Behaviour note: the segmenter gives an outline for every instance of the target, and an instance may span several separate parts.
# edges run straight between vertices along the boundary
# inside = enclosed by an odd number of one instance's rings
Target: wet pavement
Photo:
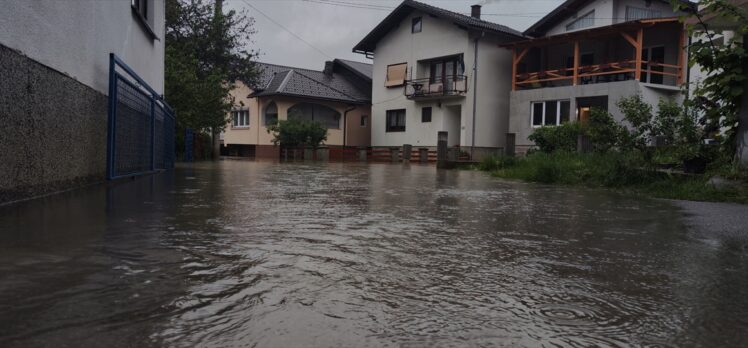
[[[503,181],[472,171],[437,171],[431,166],[376,164],[290,164],[228,161],[182,166],[173,172],[113,185],[92,187],[0,208],[0,347],[142,347],[146,346],[335,347],[594,346],[748,347],[748,254],[740,236],[748,222],[736,217],[737,233],[710,234],[709,229],[722,230],[721,226],[673,202],[624,196],[605,191],[555,187]]]

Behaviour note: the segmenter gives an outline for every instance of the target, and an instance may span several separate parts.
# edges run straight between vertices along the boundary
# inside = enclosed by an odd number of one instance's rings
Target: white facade
[[[164,87],[164,39],[165,25],[164,0],[148,0],[147,22],[155,36],[149,33],[128,0],[80,1],[24,0],[20,1],[4,1],[0,13],[0,44],[19,51],[28,57],[67,75],[103,94],[108,94],[109,52],[115,53],[155,90],[162,95]]]
[[[416,147],[432,147],[437,145],[437,132],[448,131],[450,146],[459,145],[467,148],[473,145],[473,100],[476,89],[474,85],[475,39],[480,33],[471,33],[447,20],[435,17],[419,11],[414,11],[378,41],[374,52],[372,98],[372,146],[401,146],[408,143]],[[495,148],[503,146],[508,123],[510,85],[506,83],[511,75],[511,54],[509,50],[499,47],[500,40],[486,33],[478,42],[478,76],[475,139],[474,146]],[[407,79],[426,78],[430,76],[429,60],[449,56],[461,56],[464,63],[464,73],[467,77],[467,92],[459,96],[413,100],[406,98],[403,86],[385,87],[388,65],[407,63]],[[406,113],[405,132],[386,132],[386,111],[404,109]],[[422,17],[422,31],[417,33],[411,33],[411,24],[414,17]],[[432,113],[431,122],[422,122],[422,109],[431,106]]]

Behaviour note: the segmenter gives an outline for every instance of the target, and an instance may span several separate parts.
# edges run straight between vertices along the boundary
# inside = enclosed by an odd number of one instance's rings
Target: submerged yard
[[[506,181],[475,171],[436,171],[433,166],[377,164],[317,164],[226,161],[182,166],[171,172],[105,187],[94,187],[0,208],[0,347],[30,347],[65,341],[72,346],[247,346],[272,347],[345,346],[666,346],[740,347],[748,345],[748,262],[745,236],[740,233],[716,233],[726,228],[705,219],[669,201],[637,198],[600,190],[558,187]],[[738,216],[747,212],[743,206],[725,206],[717,211]]]

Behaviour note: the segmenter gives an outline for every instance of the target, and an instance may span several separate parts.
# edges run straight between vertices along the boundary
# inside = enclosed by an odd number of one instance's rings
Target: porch
[[[636,21],[579,31],[571,33],[517,42],[504,46],[513,50],[512,77],[512,90],[520,90],[617,82],[634,80],[655,85],[678,87],[685,82],[685,57],[686,33],[684,28],[677,18],[662,18]]]

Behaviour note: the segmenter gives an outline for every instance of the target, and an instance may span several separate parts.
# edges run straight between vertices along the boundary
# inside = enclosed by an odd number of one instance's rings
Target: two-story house
[[[512,56],[511,51],[499,45],[524,39],[521,33],[505,26],[482,20],[480,16],[480,6],[476,5],[472,7],[470,16],[449,11],[415,1],[405,0],[354,47],[353,51],[373,58],[372,95],[372,126],[371,142],[373,147],[411,145],[415,147],[436,147],[438,131],[448,131],[449,146],[457,146],[477,159],[486,154],[498,153],[503,146],[509,118],[509,99]]]
[[[683,99],[682,88],[688,84],[687,33],[678,16],[683,14],[674,12],[668,0],[568,0],[523,32],[530,38],[503,46],[512,50],[510,108],[510,132],[516,135],[517,151],[523,152],[534,144],[527,139],[536,127],[557,125],[573,120],[586,121],[593,107],[606,108],[619,122],[623,118],[616,104],[621,98],[639,94],[655,108],[661,98]]]
[[[222,154],[227,156],[267,158],[276,159],[280,158],[280,148],[273,144],[273,135],[268,132],[267,126],[281,120],[296,118],[320,123],[327,128],[326,146],[369,146],[370,141],[371,87],[371,64],[338,59],[326,62],[324,70],[320,71],[265,63],[257,63],[259,75],[257,86],[246,86],[237,80],[236,87],[230,92],[236,103],[229,116],[229,123],[222,137]]]

